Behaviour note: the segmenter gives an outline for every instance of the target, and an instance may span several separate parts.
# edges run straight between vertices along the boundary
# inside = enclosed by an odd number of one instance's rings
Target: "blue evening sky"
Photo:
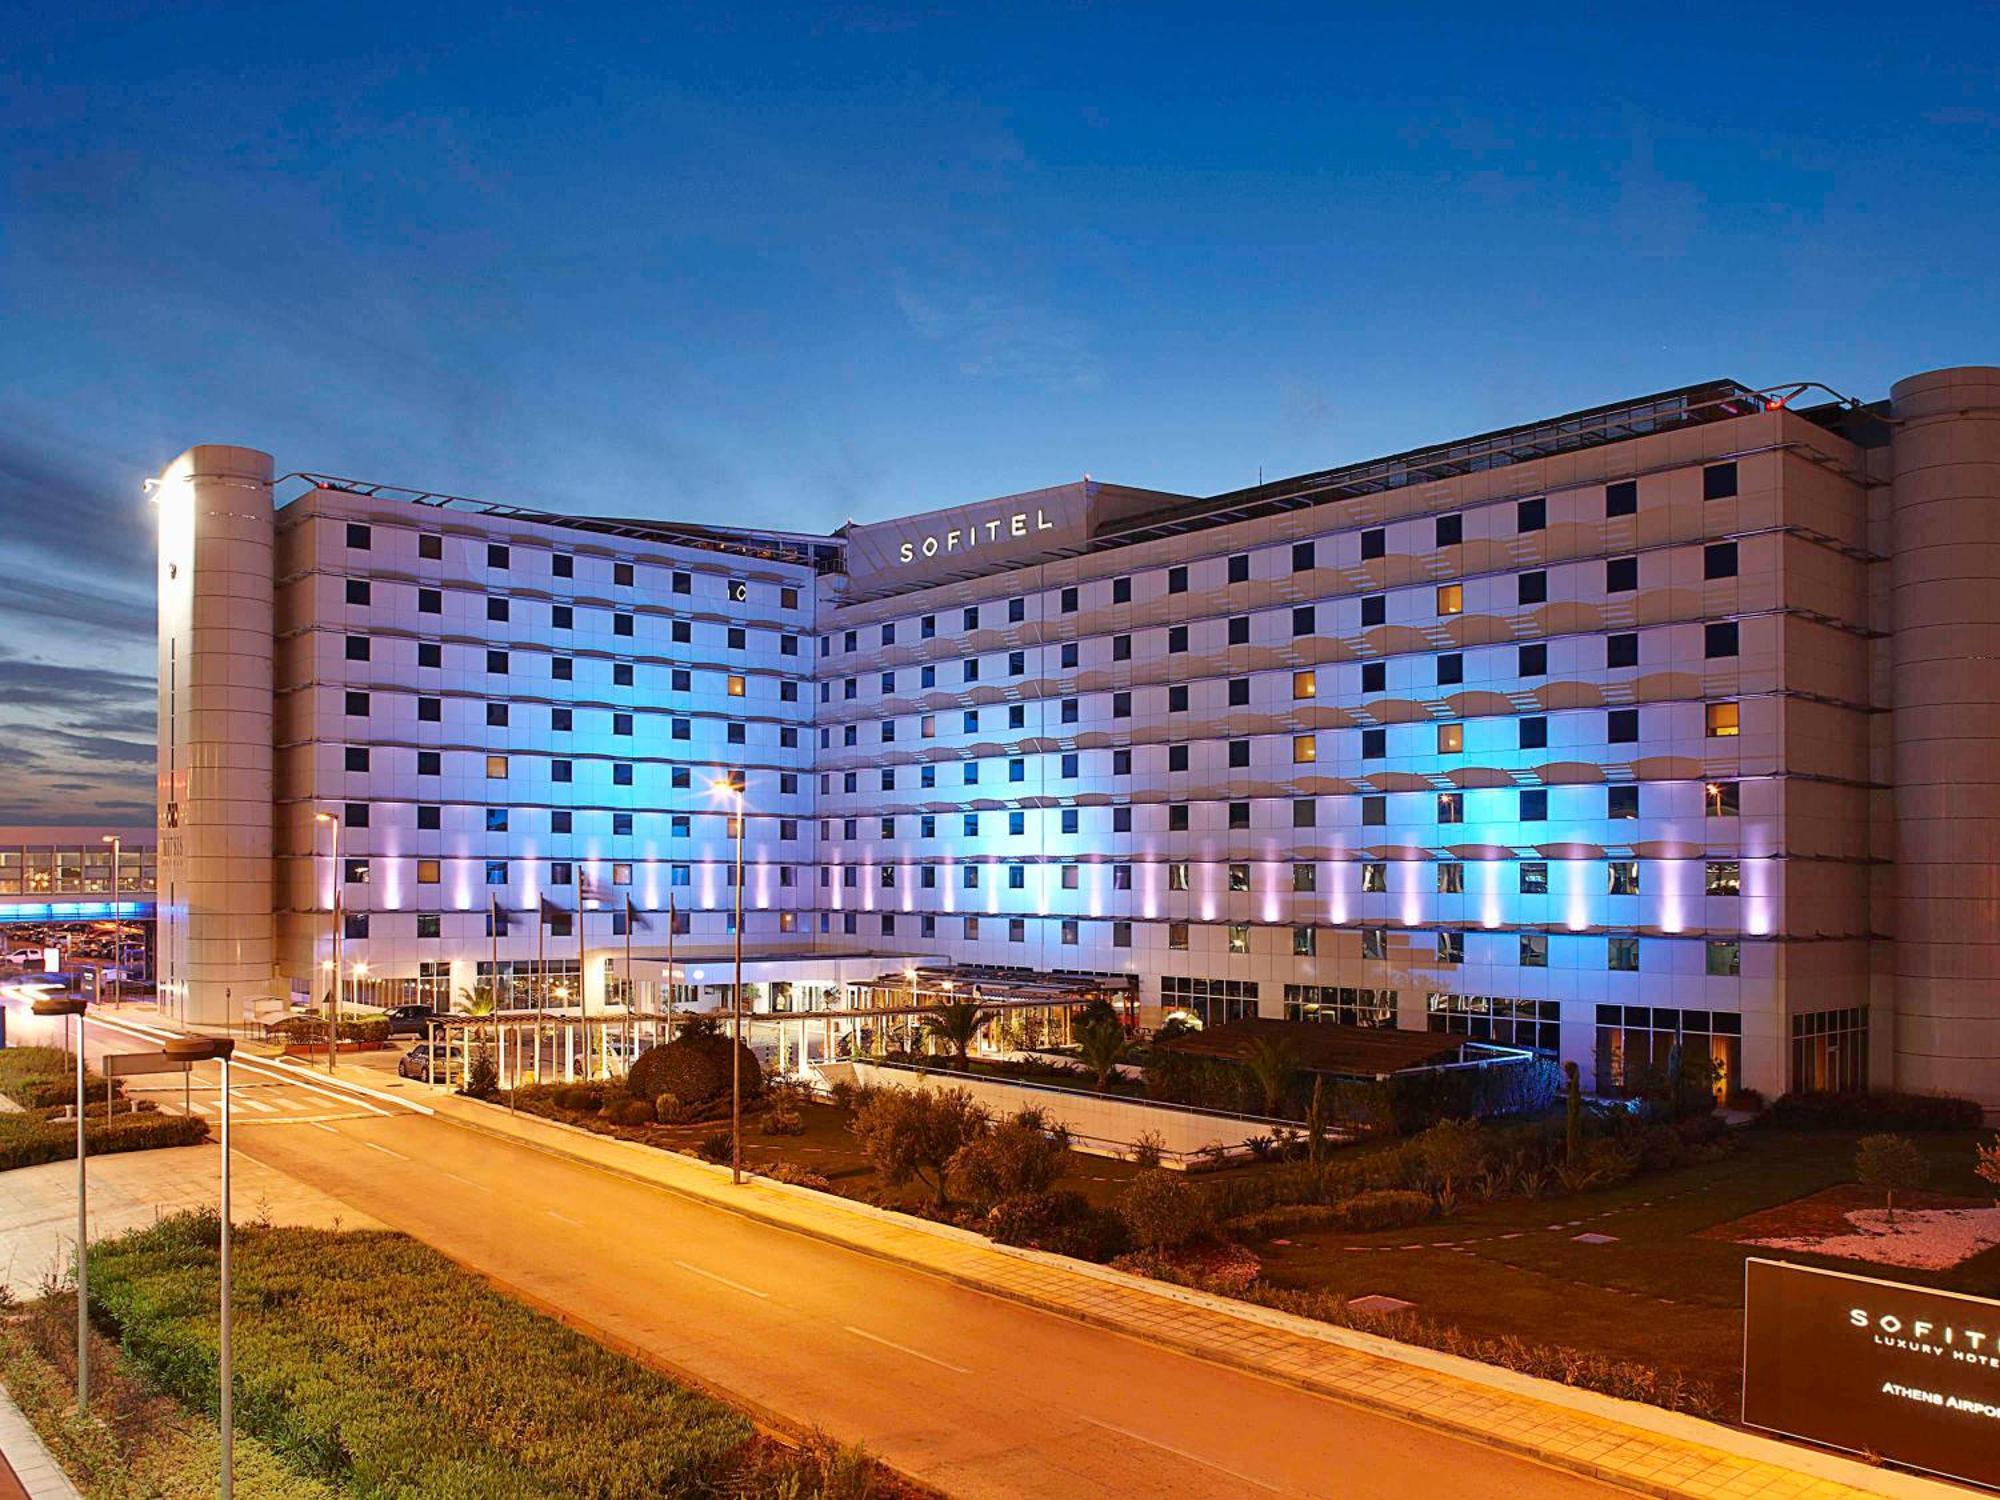
[[[1201,494],[1720,374],[1760,384],[1810,377],[1867,398],[1919,368],[2000,359],[2000,13],[1992,5],[1649,7],[853,7],[15,3],[0,44],[0,532],[10,564],[0,596],[0,820],[150,816],[151,533],[139,481],[195,441],[241,442],[303,467],[544,507],[817,529],[1058,482],[1081,475]]]

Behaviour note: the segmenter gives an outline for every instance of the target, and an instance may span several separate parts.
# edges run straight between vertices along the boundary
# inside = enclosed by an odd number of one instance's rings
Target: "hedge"
[[[327,1037],[326,1018],[314,1016],[299,1016],[271,1023],[266,1029],[267,1034],[291,1046],[325,1046]],[[389,1021],[385,1018],[352,1018],[343,1016],[336,1029],[341,1046],[378,1047],[389,1041]]]
[[[236,1231],[238,1424],[295,1469],[354,1494],[524,1500],[560,1495],[592,1500],[744,1493],[822,1494],[834,1466],[850,1477],[860,1462],[851,1455],[773,1456],[743,1416],[500,1295],[429,1248],[399,1233],[253,1228]],[[92,1248],[90,1277],[100,1319],[158,1388],[199,1411],[214,1412],[218,1400],[214,1310],[218,1224],[213,1214],[183,1214]]]
[[[0,1047],[0,1092],[28,1111],[73,1104],[75,1095],[74,1057],[60,1048],[42,1047]],[[86,1065],[85,1083],[88,1096],[99,1101],[104,1097],[105,1079]],[[123,1097],[123,1084],[113,1084],[113,1097]]]
[[[209,1127],[200,1116],[172,1115],[149,1111],[111,1116],[108,1120],[101,1114],[85,1116],[86,1152],[93,1156],[141,1150],[199,1144],[209,1138]],[[0,1114],[0,1172],[74,1158],[75,1122],[60,1122],[28,1114]]]
[[[1857,1091],[1853,1092],[1793,1092],[1779,1097],[1760,1118],[1760,1123],[1777,1128],[1802,1129],[1854,1129],[1870,1131],[1935,1131],[1978,1130],[1983,1124],[1983,1108],[1974,1100],[1942,1095]]]

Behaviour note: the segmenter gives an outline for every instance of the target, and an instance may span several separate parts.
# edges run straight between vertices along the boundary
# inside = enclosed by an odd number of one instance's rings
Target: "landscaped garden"
[[[794,1448],[757,1435],[747,1417],[506,1298],[421,1244],[399,1234],[248,1227],[236,1231],[234,1260],[239,1494],[276,1500],[342,1495],[454,1497],[505,1500],[771,1494],[808,1499],[919,1493],[856,1452],[814,1442]],[[214,1494],[218,1371],[216,1305],[219,1226],[214,1214],[184,1214],[91,1248],[91,1297],[98,1336],[91,1419],[76,1418],[73,1407],[74,1296],[58,1288],[0,1317],[0,1377],[89,1500]]]
[[[0,1050],[0,1094],[12,1108],[0,1108],[0,1172],[74,1157],[75,1149],[75,1081],[73,1056],[57,1048],[9,1047]],[[151,1101],[128,1101],[122,1086],[113,1081],[108,1099],[105,1080],[93,1071],[86,1071],[85,1147],[90,1155],[196,1144],[208,1139],[208,1127],[201,1117],[160,1113]]]

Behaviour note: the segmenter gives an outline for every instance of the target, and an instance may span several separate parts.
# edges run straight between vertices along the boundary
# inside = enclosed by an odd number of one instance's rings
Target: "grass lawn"
[[[1415,1302],[1422,1314],[1474,1334],[1519,1336],[1684,1370],[1735,1402],[1740,1377],[1742,1265],[1748,1255],[1779,1255],[1700,1233],[1743,1216],[1852,1179],[1856,1132],[1816,1133],[1755,1129],[1743,1132],[1741,1149],[1723,1161],[1640,1178],[1611,1190],[1542,1200],[1463,1205],[1452,1217],[1409,1229],[1362,1233],[1310,1230],[1282,1235],[1290,1244],[1258,1243],[1266,1280],[1279,1286],[1330,1291],[1351,1297],[1383,1294]],[[1936,1275],[1787,1252],[1782,1258],[1988,1295],[2000,1294],[2000,1249]],[[1972,1176],[1974,1135],[1915,1135],[1931,1164],[1931,1188],[1991,1200],[1992,1192]],[[1584,1232],[1616,1236],[1614,1243],[1588,1246],[1573,1239]]]

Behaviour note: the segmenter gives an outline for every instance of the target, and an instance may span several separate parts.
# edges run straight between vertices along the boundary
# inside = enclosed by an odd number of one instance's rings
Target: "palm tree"
[[[1084,1025],[1077,1034],[1080,1059],[1093,1075],[1099,1092],[1106,1089],[1127,1049],[1127,1039],[1123,1026],[1115,1019],[1098,1018]]]
[[[1252,1040],[1243,1061],[1263,1094],[1266,1115],[1275,1117],[1279,1112],[1298,1067],[1296,1052],[1288,1038],[1257,1037]]]
[[[974,1001],[952,1001],[939,1006],[922,1018],[923,1031],[929,1038],[951,1050],[958,1071],[968,1071],[970,1048],[982,1029],[993,1019],[997,1012]]]
[[[496,1008],[496,998],[491,986],[483,982],[472,988],[459,987],[457,994],[462,1013],[476,1017],[491,1015]]]

